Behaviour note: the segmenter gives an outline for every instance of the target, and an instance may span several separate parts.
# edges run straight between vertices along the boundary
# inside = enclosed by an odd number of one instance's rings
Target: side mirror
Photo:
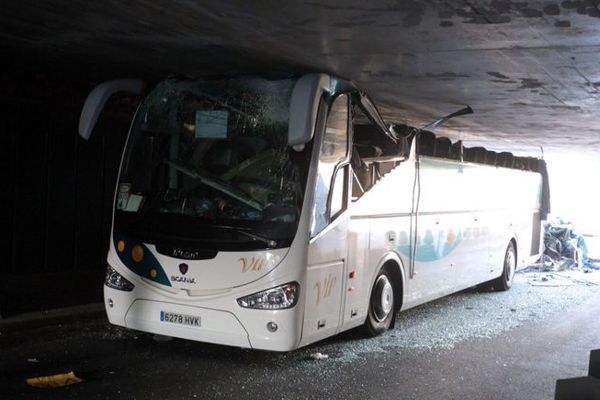
[[[325,74],[307,74],[299,79],[295,85],[292,94],[290,104],[288,135],[288,145],[293,146],[297,146],[304,145],[313,138],[320,100],[323,93],[330,91],[331,81],[330,77]]]
[[[105,82],[95,87],[88,96],[84,104],[80,117],[78,130],[80,135],[83,139],[88,140],[91,134],[99,116],[109,98],[115,93],[122,92],[140,95],[144,88],[144,82],[140,80],[135,80],[114,80]]]

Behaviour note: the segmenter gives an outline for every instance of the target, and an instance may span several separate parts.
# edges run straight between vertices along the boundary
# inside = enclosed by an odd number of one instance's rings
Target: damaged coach
[[[348,81],[324,74],[310,74],[298,78],[273,80],[246,77],[210,80],[168,78],[147,91],[143,83],[135,80],[109,81],[91,91],[80,117],[80,135],[88,139],[106,100],[117,91],[145,94],[133,120],[122,158],[115,195],[113,221],[104,290],[106,310],[110,323],[138,330],[211,343],[277,351],[289,351],[361,325],[369,335],[377,335],[392,327],[397,312],[475,285],[493,286],[497,291],[510,289],[515,271],[541,255],[541,223],[550,208],[544,161],[463,146],[424,130],[386,124],[369,97]]]

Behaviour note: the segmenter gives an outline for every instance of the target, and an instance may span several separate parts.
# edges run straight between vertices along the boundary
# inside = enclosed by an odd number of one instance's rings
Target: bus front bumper
[[[203,304],[183,304],[175,299],[164,299],[150,300],[136,287],[133,292],[125,292],[104,286],[105,305],[108,318],[111,324],[146,332],[203,342],[247,348],[275,351],[289,351],[297,348],[299,343],[298,316],[294,309],[276,311],[243,309],[236,304],[232,308],[229,302],[221,303],[217,300],[200,302]],[[277,331],[272,331],[273,323],[277,325]]]
[[[193,340],[199,340],[214,343],[219,343],[233,346],[246,347],[251,347],[246,330],[232,313],[200,307],[194,307],[178,304],[160,302],[145,300],[135,300],[125,316],[125,324],[128,328],[170,336]]]

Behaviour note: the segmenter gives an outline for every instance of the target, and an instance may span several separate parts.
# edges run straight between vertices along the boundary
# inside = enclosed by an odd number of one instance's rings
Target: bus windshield
[[[184,241],[222,249],[283,247],[289,245],[295,234],[302,202],[308,166],[307,151],[298,153],[287,146],[287,139],[290,98],[295,80],[271,80],[250,78],[208,81],[169,79],[158,84],[141,105],[134,122],[124,158],[116,199],[115,233],[134,235],[149,242]]]

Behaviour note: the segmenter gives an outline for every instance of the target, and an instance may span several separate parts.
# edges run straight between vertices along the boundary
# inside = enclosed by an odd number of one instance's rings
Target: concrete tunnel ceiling
[[[387,120],[421,126],[466,104],[473,107],[476,114],[454,120],[439,132],[456,139],[460,136],[472,145],[481,144],[495,150],[509,150],[520,154],[539,155],[539,145],[550,151],[570,150],[595,154],[600,150],[598,119],[600,99],[600,0],[574,1],[405,1],[331,1],[279,2],[167,1],[91,2],[80,0],[45,2],[28,0],[3,4],[0,16],[0,44],[17,69],[19,62],[53,66],[75,77],[95,80],[137,76],[155,80],[170,74],[205,75],[250,73],[273,74],[324,71],[354,80],[372,96]]]

